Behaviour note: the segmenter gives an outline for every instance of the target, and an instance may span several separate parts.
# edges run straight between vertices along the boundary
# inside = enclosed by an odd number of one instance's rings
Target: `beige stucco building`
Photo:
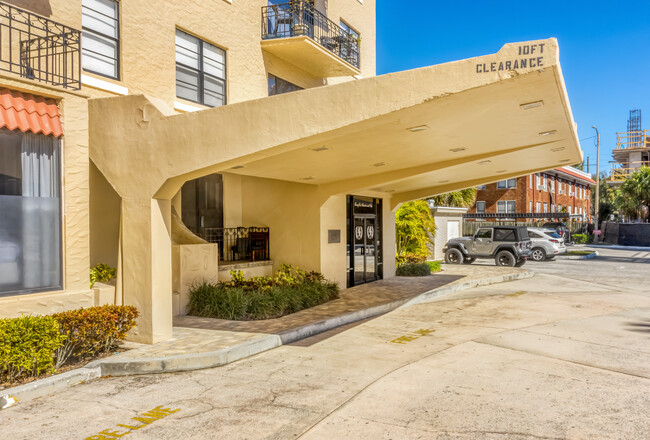
[[[1,3],[2,32],[14,32],[14,48],[4,38],[0,64],[0,88],[4,89],[2,135],[17,136],[11,150],[0,137],[0,151],[15,164],[0,171],[0,208],[21,213],[0,227],[0,316],[50,312],[102,303],[133,304],[143,313],[132,339],[151,343],[171,336],[173,315],[186,312],[187,292],[192,281],[225,278],[230,268],[242,268],[250,275],[268,273],[284,262],[320,272],[345,287],[394,275],[394,212],[402,202],[581,161],[581,153],[560,66],[556,39],[507,44],[495,54],[375,77],[375,0],[268,1],[264,0],[162,1],[155,7],[137,0],[22,1],[16,3],[44,18],[39,20]],[[99,262],[118,267],[116,287],[89,289],[88,270]],[[15,24],[20,17],[31,26],[29,39]],[[29,156],[46,137],[49,153]],[[47,111],[30,111],[32,101],[50,105]],[[27,114],[40,123],[12,124]],[[38,129],[59,122],[63,133]],[[27,228],[24,218],[40,220]],[[33,50],[24,40],[36,41]]]

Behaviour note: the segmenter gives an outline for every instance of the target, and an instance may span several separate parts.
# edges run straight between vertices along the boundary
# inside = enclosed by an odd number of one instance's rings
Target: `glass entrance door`
[[[371,217],[361,218],[357,216],[354,220],[354,284],[359,284],[377,280],[376,259],[376,246],[375,227],[376,219]]]
[[[357,196],[347,196],[348,208],[348,227],[347,231],[348,257],[348,287],[377,280],[383,278],[382,249],[382,230],[381,226],[382,204],[381,199]]]

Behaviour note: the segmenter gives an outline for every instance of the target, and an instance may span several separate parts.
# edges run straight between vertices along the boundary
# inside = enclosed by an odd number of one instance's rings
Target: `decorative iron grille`
[[[18,74],[22,77],[53,85],[76,90],[80,89],[81,62],[80,58],[81,50],[81,33],[77,30],[16,7],[0,2],[0,70]]]
[[[311,3],[303,0],[294,0],[287,3],[262,7],[262,39],[269,39],[286,38],[300,36],[307,36],[324,48],[358,69],[360,65],[360,43],[357,37],[329,19],[315,8]]]
[[[221,261],[262,261],[270,259],[269,250],[269,228],[265,227],[240,227],[236,228],[203,228],[201,234],[204,239],[211,243],[217,243],[219,246],[219,256]]]

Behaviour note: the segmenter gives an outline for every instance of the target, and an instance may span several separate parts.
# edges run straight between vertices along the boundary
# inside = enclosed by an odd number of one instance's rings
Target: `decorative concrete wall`
[[[202,282],[215,283],[218,281],[218,244],[191,244],[189,245],[172,245],[172,260],[173,316],[184,315],[188,313],[189,292],[193,284]]]

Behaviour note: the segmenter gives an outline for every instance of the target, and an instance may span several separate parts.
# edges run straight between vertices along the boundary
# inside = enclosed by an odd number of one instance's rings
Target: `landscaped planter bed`
[[[276,318],[325,303],[339,297],[339,290],[337,284],[324,279],[320,273],[314,272],[307,272],[284,264],[279,271],[272,277],[256,277],[249,279],[244,279],[240,271],[231,271],[232,281],[213,284],[203,283],[194,286],[190,292],[190,315],[203,317],[232,320],[259,320]]]

